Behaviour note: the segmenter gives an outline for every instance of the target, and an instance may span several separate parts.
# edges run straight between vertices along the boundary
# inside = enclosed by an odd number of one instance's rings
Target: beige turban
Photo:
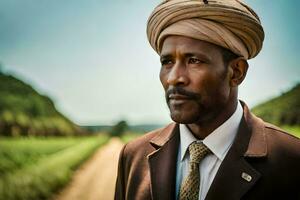
[[[147,32],[148,39],[151,45],[158,54],[160,53],[164,39],[170,35],[177,35],[189,37],[209,42],[223,47],[230,50],[234,53],[247,59],[255,57],[261,49],[264,38],[264,32],[257,14],[249,7],[238,0],[167,0],[157,6],[148,19]]]

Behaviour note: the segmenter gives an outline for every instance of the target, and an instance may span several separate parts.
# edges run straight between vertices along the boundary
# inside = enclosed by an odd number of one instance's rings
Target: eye
[[[162,66],[169,65],[173,63],[171,59],[163,59],[162,58],[161,63]]]
[[[205,63],[203,61],[197,58],[193,57],[191,57],[190,59],[189,57],[188,63],[191,64],[198,64]]]

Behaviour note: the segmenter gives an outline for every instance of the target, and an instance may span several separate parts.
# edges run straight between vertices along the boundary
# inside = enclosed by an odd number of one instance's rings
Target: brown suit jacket
[[[244,109],[244,115],[237,134],[233,144],[221,165],[206,196],[205,200],[262,200],[285,199],[289,200],[300,199],[300,140],[282,131],[274,126],[264,122],[250,113],[246,105],[243,105]],[[179,129],[177,124],[173,123],[164,128],[153,131],[125,145],[120,154],[119,163],[118,174],[115,193],[115,200],[171,200],[175,199],[176,162],[179,143]],[[243,172],[249,175],[251,180],[245,180],[242,176]]]

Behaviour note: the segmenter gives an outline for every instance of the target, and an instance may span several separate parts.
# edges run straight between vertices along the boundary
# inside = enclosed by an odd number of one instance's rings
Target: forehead
[[[210,55],[221,55],[221,50],[222,48],[218,46],[208,42],[191,38],[189,37],[180,36],[172,35],[173,36],[169,36],[164,40],[160,54],[163,55],[175,53],[198,53]]]

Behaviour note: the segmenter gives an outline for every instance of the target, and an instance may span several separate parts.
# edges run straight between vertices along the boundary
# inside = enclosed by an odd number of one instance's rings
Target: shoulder
[[[272,174],[272,176],[277,177],[277,180],[280,180],[282,185],[291,185],[291,183],[297,183],[300,177],[299,171],[300,165],[300,139],[294,136],[272,124],[263,121],[264,125],[264,132],[266,140],[267,146],[267,155],[265,159],[265,163],[269,163],[265,173],[268,174]]]
[[[171,123],[164,127],[154,130],[143,135],[131,141],[124,145],[122,152],[122,156],[131,159],[129,158],[136,157],[144,157],[150,153],[155,149],[153,144],[151,144],[154,140],[160,137],[164,137],[165,133],[169,133],[172,128],[174,127],[174,123]]]
[[[125,149],[126,153],[134,152],[135,151],[141,148],[143,148],[147,147],[150,142],[157,134],[161,132],[164,128],[161,128],[154,130],[150,132],[144,134],[127,143]]]
[[[281,150],[282,154],[293,155],[297,155],[300,160],[300,139],[274,125],[266,122],[262,122],[264,123],[264,130],[266,138],[267,138],[269,150],[277,151],[275,152],[278,153],[278,150]]]
[[[300,139],[276,126],[276,125],[266,122],[252,114],[252,123],[256,128],[256,130],[260,130],[261,133],[263,137],[262,138],[266,141],[266,145],[269,157],[270,158],[275,158],[279,160],[294,158],[290,160],[292,161],[296,158],[298,159],[294,160],[294,161],[299,163],[300,165]]]
[[[244,102],[241,102],[243,107],[244,113],[244,118],[251,132],[251,138],[255,144],[253,146],[258,146],[256,145],[258,142],[260,146],[266,146],[268,153],[272,153],[275,155],[294,155],[300,159],[300,140],[296,137],[276,126],[270,123],[266,122],[262,119],[254,115],[248,108]]]
[[[300,140],[294,136],[274,125],[266,122],[259,118],[251,114],[250,120],[248,120],[248,125],[251,132],[251,136],[248,148],[255,152],[260,152],[259,156],[250,156],[248,159],[253,165],[258,170],[267,177],[276,177],[282,181],[282,185],[286,181],[286,177],[288,177],[290,182],[296,182],[300,177],[298,170],[300,167]],[[280,174],[283,176],[278,176]]]

